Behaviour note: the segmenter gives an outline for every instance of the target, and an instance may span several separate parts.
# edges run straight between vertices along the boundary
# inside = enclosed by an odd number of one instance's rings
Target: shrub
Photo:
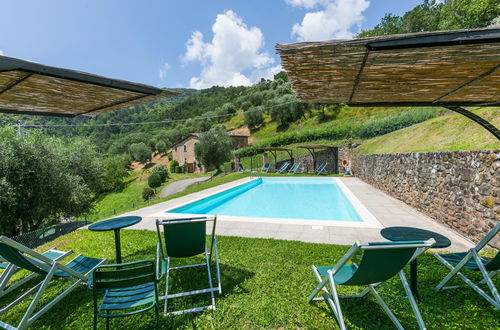
[[[144,187],[143,191],[142,192],[142,198],[146,201],[150,199],[155,196],[154,190],[149,187]]]
[[[122,182],[124,178],[128,175],[130,162],[130,158],[126,155],[118,155],[116,156],[109,157],[103,162],[102,183],[102,191],[112,191],[118,187]]]
[[[382,135],[419,123],[435,117],[437,113],[436,110],[430,109],[415,109],[413,110],[406,111],[399,114],[384,118],[367,122],[359,127],[357,130],[357,136],[364,139]]]
[[[176,168],[178,164],[177,160],[173,159],[172,159],[169,164],[171,174],[172,173],[177,173],[176,170]]]
[[[160,175],[157,173],[152,173],[148,178],[148,186],[154,189],[161,186],[162,183]]]
[[[181,166],[175,166],[175,173],[179,174],[182,173],[183,173],[183,167]]]
[[[158,166],[154,168],[153,173],[155,173],[159,175],[161,180],[161,182],[165,182],[169,176],[169,173],[166,167],[162,165],[158,165]]]

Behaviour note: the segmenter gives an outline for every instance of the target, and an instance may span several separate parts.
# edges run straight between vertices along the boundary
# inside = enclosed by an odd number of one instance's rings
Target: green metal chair
[[[106,319],[106,328],[109,329],[109,323],[111,318],[115,318],[133,315],[147,311],[154,308],[155,312],[156,328],[159,329],[159,304],[155,263],[150,259],[141,261],[119,264],[99,266],[94,270],[92,278],[92,285],[94,305],[94,329],[97,329],[97,323],[98,317],[102,317]],[[102,291],[105,291],[101,303],[98,308],[98,301]]]
[[[0,316],[4,314],[33,294],[35,294],[29,306],[17,327],[17,329],[25,329],[58,302],[70,293],[80,285],[86,285],[93,269],[106,262],[106,259],[101,259],[91,258],[80,255],[77,256],[66,264],[62,264],[58,260],[54,260],[4,236],[0,236],[0,255],[2,258],[16,267],[23,269],[38,275],[44,279],[28,290],[5,307],[0,310]],[[36,312],[36,308],[49,284],[53,278],[69,279],[73,283]],[[12,325],[0,321],[0,327],[11,329],[16,329]]]
[[[326,171],[326,168],[328,164],[326,161],[322,163],[318,168],[318,169],[315,170],[315,174],[318,175],[319,175]]]
[[[326,300],[338,321],[341,329],[346,329],[340,305],[339,298],[360,298],[371,292],[398,329],[404,328],[375,289],[378,285],[398,274],[400,278],[420,328],[425,330],[425,325],[405,276],[403,267],[435,243],[434,238],[427,241],[413,241],[362,243],[356,242],[335,266],[318,267],[312,266],[313,272],[319,283],[309,296],[307,301],[320,300]],[[337,296],[337,285],[352,286],[368,286],[360,294],[348,296]],[[353,263],[347,264],[358,252],[362,252],[360,264]],[[324,297],[316,297],[321,290]]]
[[[166,285],[165,296],[160,297],[161,300],[165,300],[164,309],[164,315],[178,315],[190,312],[198,312],[207,309],[215,310],[215,292],[221,293],[220,268],[219,264],[217,243],[215,235],[216,221],[216,217],[197,217],[193,218],[188,218],[164,220],[156,220],[157,231],[159,242],[157,246],[157,274],[160,279],[166,272]],[[206,267],[209,287],[185,292],[169,293],[169,278],[171,271],[193,267]],[[211,299],[211,304],[205,306],[176,311],[168,311],[168,300],[193,295],[210,293]],[[191,264],[173,267],[171,265],[172,259],[176,259],[180,260],[195,256],[205,254],[205,263]],[[215,254],[215,263],[217,275],[217,286],[212,285],[212,278],[210,266],[213,254]],[[212,229],[209,249],[207,249],[206,238],[206,227],[209,222],[212,222]],[[163,240],[160,228],[163,228]]]
[[[437,290],[458,288],[458,286],[444,286],[453,276],[457,275],[468,285],[472,288],[490,303],[498,309],[500,309],[500,296],[496,287],[492,280],[494,276],[500,272],[500,253],[496,253],[495,257],[489,260],[480,257],[478,253],[497,235],[500,230],[500,221],[489,232],[475,247],[466,252],[446,254],[440,254],[436,253],[433,255],[451,271],[435,288]],[[478,285],[485,284],[490,288],[491,296],[487,294],[484,290],[464,275],[460,270],[465,270],[478,271],[482,274],[483,278]]]
[[[270,168],[270,163],[265,163],[262,168],[261,171],[262,172],[269,172]]]
[[[22,269],[13,264],[7,261],[0,257],[0,267],[3,271],[0,277],[0,298],[6,295],[30,280],[39,275],[32,272],[27,276],[9,285],[10,280],[14,274],[15,274]],[[56,261],[59,261],[65,258],[73,252],[71,251],[62,251],[55,249],[50,249],[42,253],[45,257],[49,258]]]

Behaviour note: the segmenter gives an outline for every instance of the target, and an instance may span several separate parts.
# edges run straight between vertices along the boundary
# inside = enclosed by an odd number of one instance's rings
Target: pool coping
[[[332,181],[337,184],[354,209],[358,214],[362,221],[316,220],[318,219],[271,218],[273,217],[247,217],[239,216],[217,215],[218,221],[245,222],[280,224],[338,227],[369,228],[376,229],[385,228],[380,222],[343,182],[339,178],[331,177]],[[174,205],[160,212],[155,213],[150,215],[158,218],[169,219],[204,216],[215,216],[215,214],[200,214],[172,213],[167,211],[174,209],[190,204],[253,181],[260,179],[262,177],[252,177],[247,180],[238,180],[219,189],[192,199]],[[322,177],[277,177],[287,179],[291,178],[301,180],[321,178]]]

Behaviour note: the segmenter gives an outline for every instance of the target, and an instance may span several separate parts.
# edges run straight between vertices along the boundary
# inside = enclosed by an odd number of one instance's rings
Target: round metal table
[[[381,230],[381,235],[385,238],[391,241],[424,241],[433,238],[436,242],[431,248],[445,248],[451,245],[451,241],[446,237],[438,233],[432,231],[411,227],[388,227]],[[410,264],[410,285],[412,292],[417,299],[421,301],[418,291],[417,257]]]
[[[141,221],[143,219],[138,216],[126,216],[124,217],[119,217],[106,220],[95,223],[89,226],[88,229],[92,231],[108,231],[113,230],[115,238],[116,260],[117,265],[118,264],[122,263],[120,233],[120,229],[131,226]]]

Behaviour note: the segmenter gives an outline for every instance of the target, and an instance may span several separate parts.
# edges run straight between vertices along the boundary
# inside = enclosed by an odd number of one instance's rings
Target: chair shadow
[[[83,285],[70,293],[39,318],[31,327],[35,328],[44,325],[51,325],[56,328],[62,327],[71,323],[72,319],[82,319],[81,315],[85,315],[84,319],[90,322],[78,325],[82,328],[91,328],[93,317],[93,299],[92,292]],[[253,276],[253,272],[221,263],[220,266],[222,294],[215,293],[216,302],[230,294],[239,294],[248,292],[243,288],[242,283]],[[171,291],[180,292],[208,287],[207,272],[205,267],[198,267],[175,272],[171,275],[169,287]],[[155,327],[155,318],[152,310],[147,312],[127,317],[122,321],[125,318],[111,319],[111,328],[121,328],[150,329]],[[160,325],[161,329],[174,327],[181,325],[196,327],[193,322],[202,313],[189,313],[173,317],[163,317],[163,301],[160,301]],[[55,279],[49,285],[36,310],[40,309],[44,304],[48,302],[70,285],[69,281],[62,279]],[[32,299],[33,294],[25,301],[1,317],[1,321],[17,326]],[[0,299],[0,306],[5,306],[41,281],[44,277],[40,276],[29,281],[18,288],[13,292]],[[210,294],[204,294],[199,297],[192,296],[180,304],[172,304],[172,308],[179,307],[183,309],[202,306],[210,304]],[[143,259],[154,259],[151,248],[147,248],[128,255],[124,256],[124,262],[128,262]],[[217,286],[217,275],[214,262],[212,263],[211,270],[213,285]],[[165,276],[159,283],[158,288],[160,297],[165,294]],[[99,318],[98,328],[104,327],[105,323],[104,319]],[[140,318],[141,324],[138,324],[134,318]],[[65,320],[70,321],[65,324]]]

